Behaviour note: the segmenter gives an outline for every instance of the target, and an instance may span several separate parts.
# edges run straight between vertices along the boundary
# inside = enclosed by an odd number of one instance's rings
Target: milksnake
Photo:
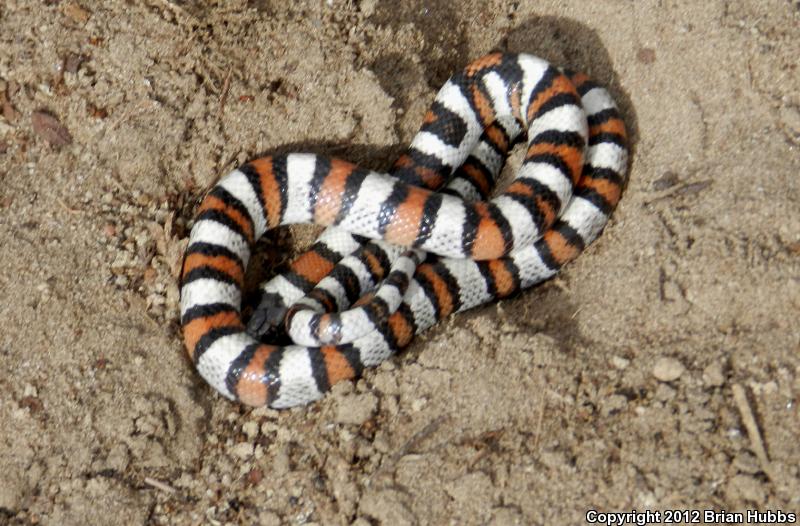
[[[248,404],[283,408],[315,401],[336,382],[358,376],[364,367],[375,366],[408,344],[412,337],[446,316],[503,297],[552,277],[600,234],[620,196],[628,164],[627,130],[609,93],[583,75],[564,72],[531,55],[494,53],[476,60],[446,82],[424,118],[422,128],[388,175],[365,170],[339,159],[301,152],[250,160],[220,180],[201,203],[194,220],[181,274],[181,320],[187,352],[203,378],[224,396]],[[295,223],[314,223],[328,227],[309,251],[296,258],[288,271],[259,286],[259,302],[246,325],[241,312],[244,275],[253,245],[269,228]],[[512,147],[527,137],[527,151],[522,165],[507,188],[491,199],[496,180]],[[283,325],[295,343],[283,346],[266,341]]]

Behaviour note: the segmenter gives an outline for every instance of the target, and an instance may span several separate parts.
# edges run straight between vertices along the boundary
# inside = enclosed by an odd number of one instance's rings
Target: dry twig
[[[172,494],[176,494],[177,490],[170,486],[155,479],[149,477],[145,477],[144,482],[148,485],[163,492]]]
[[[771,465],[764,445],[761,433],[744,389],[740,384],[733,384],[732,389],[734,399],[751,443],[751,448],[758,458],[764,472],[773,481]]]

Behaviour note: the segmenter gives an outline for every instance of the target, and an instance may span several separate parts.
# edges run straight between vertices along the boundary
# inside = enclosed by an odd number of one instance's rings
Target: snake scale
[[[200,375],[223,396],[247,404],[284,408],[317,400],[336,382],[358,376],[365,367],[375,366],[411,342],[412,337],[450,314],[502,298],[552,277],[600,234],[622,193],[629,156],[625,126],[609,93],[582,74],[567,73],[532,55],[495,53],[476,60],[446,82],[437,95],[411,145],[388,174],[366,170],[342,160],[306,153],[279,155],[249,161],[220,180],[201,202],[193,224],[181,274],[181,320],[186,348]],[[292,262],[288,271],[259,286],[257,306],[246,324],[241,313],[244,276],[253,245],[268,229],[301,222],[328,226],[312,248]],[[524,161],[505,190],[495,193],[495,182],[512,147],[527,140]],[[268,340],[278,326],[284,328],[293,343],[282,346]]]

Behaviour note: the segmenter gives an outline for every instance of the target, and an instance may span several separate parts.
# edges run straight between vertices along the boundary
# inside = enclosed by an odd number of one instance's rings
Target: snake
[[[341,159],[310,153],[292,153],[262,157],[249,161],[220,179],[201,201],[194,217],[180,275],[180,321],[187,353],[202,378],[224,397],[247,405],[286,408],[319,400],[335,383],[357,377],[407,346],[415,335],[454,313],[504,298],[552,277],[599,236],[620,198],[625,183],[629,155],[627,131],[618,108],[609,92],[584,74],[560,69],[533,55],[496,52],[473,61],[443,85],[425,115],[420,130],[387,174],[365,169]],[[245,274],[256,241],[271,228],[307,222],[327,227],[312,246],[289,263],[288,270],[257,286],[252,313],[246,321],[242,311]],[[522,164],[503,189],[496,188],[509,153],[523,141],[526,149]]]

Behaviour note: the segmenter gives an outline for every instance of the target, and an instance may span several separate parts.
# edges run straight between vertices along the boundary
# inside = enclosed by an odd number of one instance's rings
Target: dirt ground
[[[795,0],[664,0],[393,2],[375,0],[302,2],[272,0],[195,3],[172,0],[3,0],[0,11],[0,524],[87,525],[247,525],[581,524],[588,510],[800,510],[800,70],[800,4]],[[235,165],[265,152],[304,150],[339,156],[375,169],[386,169],[409,141],[439,86],[468,62],[493,49],[529,52],[589,74],[611,87],[631,130],[634,150],[628,187],[604,235],[556,279],[505,301],[451,318],[419,338],[407,351],[308,407],[285,411],[240,408],[217,395],[200,379],[185,356],[177,323],[176,274],[193,209],[205,190]],[[287,236],[307,244],[309,230],[297,229]]]

